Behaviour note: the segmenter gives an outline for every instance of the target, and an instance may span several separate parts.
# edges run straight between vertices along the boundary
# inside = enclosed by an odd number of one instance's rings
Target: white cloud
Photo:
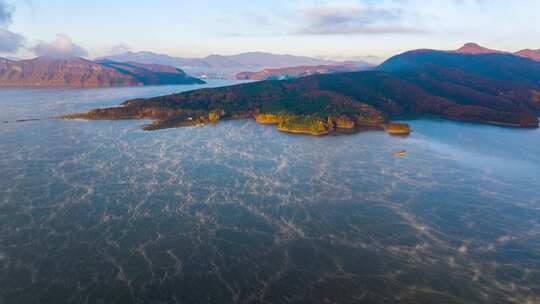
[[[304,9],[303,13],[308,23],[308,25],[299,32],[303,34],[321,34],[325,35],[332,34],[376,34],[399,33],[408,33],[423,32],[419,30],[401,25],[402,13],[401,9],[376,7],[372,5],[367,6],[353,5],[317,5],[315,6],[309,6]]]
[[[22,47],[25,41],[24,37],[20,34],[14,33],[6,29],[0,28],[0,52],[8,53],[12,53],[17,51],[18,49]]]
[[[110,54],[112,55],[116,55],[125,53],[131,51],[131,49],[128,45],[124,44],[120,44],[111,48]]]
[[[35,54],[39,56],[66,57],[70,57],[75,56],[80,57],[84,57],[88,55],[88,52],[82,47],[74,43],[70,37],[66,35],[62,34],[58,34],[55,40],[51,42],[40,42],[35,46],[32,49]]]
[[[15,33],[9,30],[8,27],[12,22],[12,16],[14,11],[14,7],[8,4],[2,0],[0,0],[0,52],[5,53],[14,53],[24,45],[25,39],[22,35]]]

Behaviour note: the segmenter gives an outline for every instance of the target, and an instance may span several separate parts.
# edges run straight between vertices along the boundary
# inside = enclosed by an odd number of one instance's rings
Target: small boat
[[[407,156],[408,152],[407,154],[407,151],[406,151],[402,150],[404,151],[395,152],[393,155],[396,157],[403,157]]]

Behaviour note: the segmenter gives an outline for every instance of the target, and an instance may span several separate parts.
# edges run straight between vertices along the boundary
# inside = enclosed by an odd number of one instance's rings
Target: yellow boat
[[[407,151],[398,151],[400,152],[395,152],[393,155],[396,157],[403,157],[407,156],[408,152],[407,154]]]

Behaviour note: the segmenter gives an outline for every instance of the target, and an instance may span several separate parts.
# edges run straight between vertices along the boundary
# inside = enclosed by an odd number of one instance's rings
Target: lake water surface
[[[410,137],[392,137],[382,132],[367,132],[350,135],[318,137],[288,135],[248,120],[223,122],[218,125],[147,132],[139,128],[145,121],[74,121],[52,120],[13,122],[19,119],[44,118],[118,104],[127,99],[163,95],[197,87],[193,86],[167,86],[159,87],[77,90],[0,90],[0,121],[0,152],[0,303],[540,303],[540,131],[515,129],[435,120],[409,120],[414,132]],[[396,159],[392,153],[407,149],[409,156]],[[211,82],[211,87],[231,82]]]

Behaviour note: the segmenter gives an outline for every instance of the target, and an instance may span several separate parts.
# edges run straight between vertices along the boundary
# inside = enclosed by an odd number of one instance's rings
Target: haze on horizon
[[[474,41],[491,48],[512,51],[528,48],[540,48],[540,29],[537,25],[538,2],[534,0],[509,1],[501,0],[445,0],[428,2],[419,0],[367,0],[319,1],[315,0],[285,1],[239,0],[226,2],[213,0],[203,2],[166,0],[154,1],[145,0],[135,3],[126,0],[110,1],[99,0],[89,1],[50,0],[46,2],[33,0],[0,0],[0,56],[26,58],[38,55],[72,55],[92,58],[127,51],[148,51],[184,57],[202,57],[212,54],[232,54],[251,51],[261,51],[281,54],[285,53],[333,59],[366,59],[380,61],[399,52],[419,48],[456,49],[465,42]]]

